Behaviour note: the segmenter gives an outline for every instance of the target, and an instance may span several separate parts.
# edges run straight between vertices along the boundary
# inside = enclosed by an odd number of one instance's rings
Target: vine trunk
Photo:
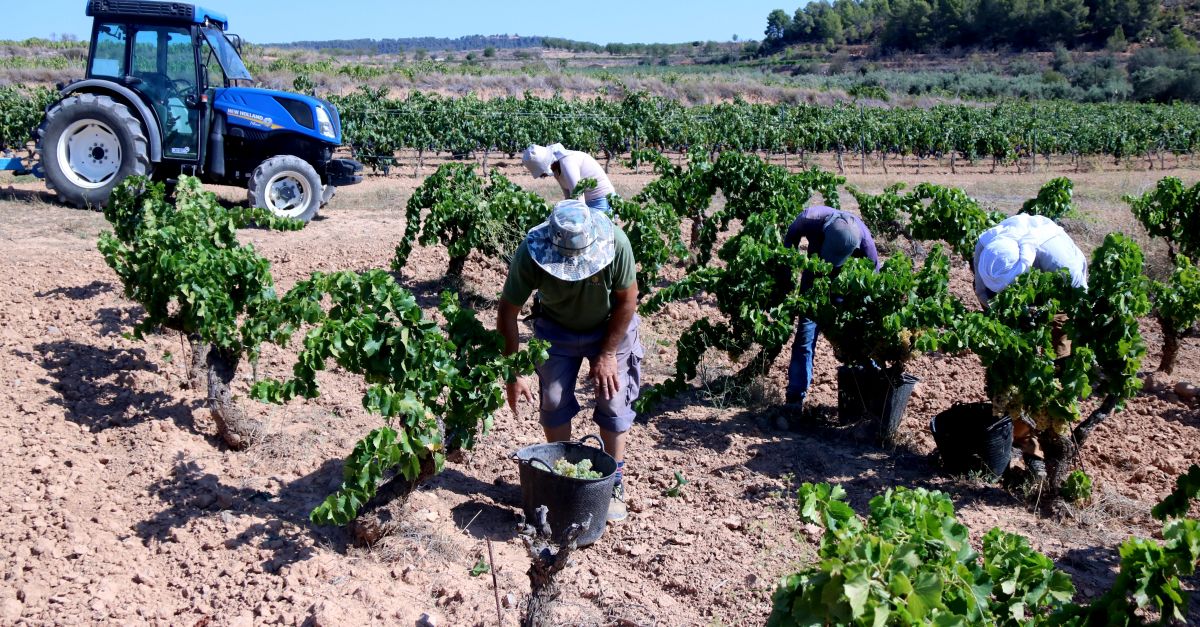
[[[237,352],[208,346],[200,349],[204,354],[204,361],[207,373],[207,400],[220,436],[231,449],[239,450],[247,448],[261,431],[262,425],[257,421],[247,416],[233,398],[232,387],[240,357]]]

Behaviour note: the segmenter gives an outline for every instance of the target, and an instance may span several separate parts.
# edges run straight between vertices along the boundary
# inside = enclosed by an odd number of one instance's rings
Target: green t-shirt
[[[627,289],[635,284],[636,276],[636,265],[628,238],[619,227],[614,227],[615,239],[615,256],[613,261],[594,275],[580,281],[565,281],[550,275],[535,262],[529,253],[526,242],[522,242],[512,257],[510,268],[502,293],[503,300],[519,307],[524,305],[535,288],[540,292],[542,315],[569,330],[582,332],[595,330],[607,321],[613,305],[612,291]]]

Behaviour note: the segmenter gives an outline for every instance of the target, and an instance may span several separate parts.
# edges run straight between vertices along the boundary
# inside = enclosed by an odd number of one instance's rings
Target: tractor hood
[[[337,111],[329,102],[312,97],[294,93],[246,87],[215,88],[214,109],[225,114],[229,128],[244,128],[267,134],[288,133],[299,134],[324,143],[339,146],[342,140],[341,125]]]

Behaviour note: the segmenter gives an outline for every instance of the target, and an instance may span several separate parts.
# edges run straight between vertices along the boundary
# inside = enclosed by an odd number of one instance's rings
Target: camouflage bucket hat
[[[615,256],[615,238],[614,225],[606,215],[590,208],[580,200],[566,200],[556,204],[548,221],[532,229],[527,236],[527,247],[534,261],[551,275],[565,281],[578,281],[592,276],[611,263]]]

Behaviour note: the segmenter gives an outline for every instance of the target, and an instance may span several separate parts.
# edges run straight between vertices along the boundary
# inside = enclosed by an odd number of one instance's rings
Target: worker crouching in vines
[[[584,152],[566,150],[562,144],[557,143],[547,147],[534,144],[528,147],[522,155],[522,163],[536,179],[553,175],[563,192],[565,200],[575,197],[574,191],[580,182],[587,179],[596,180],[596,186],[586,192],[584,200],[590,208],[611,214],[611,208],[607,199],[615,190],[602,166],[590,155]]]
[[[980,237],[973,255],[974,288],[980,303],[985,309],[993,297],[1015,281],[1020,275],[1033,269],[1049,272],[1057,272],[1065,268],[1070,274],[1072,287],[1087,289],[1087,258],[1062,228],[1047,217],[1020,214],[1009,218],[984,232]],[[1022,450],[1027,468],[1033,475],[1043,479],[1046,475],[1044,457],[1036,436],[1036,426],[1029,417],[1023,416],[1014,422],[1013,444]],[[1055,315],[1052,337],[1056,359],[1061,359],[1071,354],[1071,343],[1064,330],[1067,317],[1065,313]]]
[[[578,374],[585,357],[590,365],[589,378],[595,383],[596,403],[593,415],[607,452],[617,461],[615,484],[608,512],[610,522],[626,518],[623,477],[626,435],[636,417],[632,406],[640,391],[642,350],[638,332],[636,266],[628,237],[602,212],[590,208],[576,199],[557,203],[548,221],[532,229],[513,255],[499,306],[497,329],[503,336],[507,355],[519,349],[517,320],[520,310],[535,289],[539,295],[532,317],[535,336],[550,343],[548,359],[537,368],[540,391],[540,420],[548,442],[571,440],[573,418],[580,408],[575,392]],[[507,385],[508,403],[515,416],[518,401],[533,401],[527,379],[521,377]]]
[[[881,267],[872,233],[857,216],[826,206],[813,206],[804,210],[789,227],[784,239],[784,246],[798,248],[802,239],[808,239],[808,255],[816,255],[833,266],[836,274],[850,257],[864,257],[874,263],[877,272]],[[816,321],[801,317],[798,324],[789,367],[785,409],[794,417],[802,412],[813,374],[813,358],[818,332]],[[801,278],[801,290],[811,289],[815,276],[807,270]]]

